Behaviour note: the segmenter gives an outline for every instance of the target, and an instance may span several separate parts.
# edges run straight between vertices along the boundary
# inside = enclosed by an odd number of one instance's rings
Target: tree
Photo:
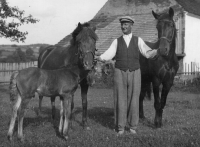
[[[26,56],[30,56],[29,57],[34,55],[34,51],[30,48],[29,47],[26,51]]]
[[[8,38],[12,41],[15,41],[20,42],[18,41],[24,42],[25,38],[26,40],[26,34],[27,36],[28,32],[22,32],[18,30],[18,27],[25,24],[31,23],[35,23],[39,21],[31,16],[33,15],[25,16],[24,17],[24,12],[23,10],[19,10],[17,6],[13,7],[8,6],[7,1],[5,0],[0,0],[0,37],[3,37]],[[9,23],[7,24],[5,20],[8,18],[14,18],[18,20],[20,22],[15,22]]]

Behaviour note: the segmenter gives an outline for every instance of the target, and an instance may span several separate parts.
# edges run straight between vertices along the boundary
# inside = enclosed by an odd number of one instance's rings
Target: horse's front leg
[[[39,117],[41,114],[41,110],[42,104],[43,96],[40,96],[39,94],[39,108],[37,114]]]
[[[160,127],[162,126],[162,120],[163,110],[166,104],[167,96],[169,92],[172,85],[172,84],[173,83],[168,81],[167,83],[163,83],[162,93],[161,94],[160,109],[158,110],[157,117],[157,126]]]
[[[157,79],[153,82],[153,86],[154,100],[155,115],[154,123],[156,128],[160,128],[161,126],[161,122],[162,118],[161,116],[162,112],[161,107],[161,101],[159,93],[159,89],[160,83],[158,79]]]
[[[55,120],[55,110],[56,112],[55,105],[55,99],[56,97],[54,95],[52,98],[51,96],[51,100],[52,112],[52,119]]]
[[[83,80],[82,80],[80,84],[81,88],[82,103],[83,110],[82,117],[83,128],[87,128],[85,129],[90,130],[89,126],[88,128],[87,119],[87,94],[89,86],[87,83],[87,80],[85,79]]]

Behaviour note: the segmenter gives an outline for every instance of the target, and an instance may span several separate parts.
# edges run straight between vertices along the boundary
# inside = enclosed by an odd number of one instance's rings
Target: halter
[[[95,57],[95,52],[96,51],[98,50],[95,48],[95,51],[90,51],[91,50],[85,51],[87,52],[82,52],[78,46],[78,52],[75,54],[80,56],[79,57],[80,59],[84,59],[82,58],[87,54],[91,53],[93,57],[94,59]],[[95,60],[93,63],[94,66],[95,62]]]
[[[162,39],[164,39],[168,41],[169,43],[170,44],[171,44],[174,36],[175,29],[173,29],[172,36],[172,38],[170,39],[164,36],[160,37],[159,40]],[[175,24],[174,23],[174,22],[167,20],[161,20],[158,22],[168,22],[173,23],[173,28]]]

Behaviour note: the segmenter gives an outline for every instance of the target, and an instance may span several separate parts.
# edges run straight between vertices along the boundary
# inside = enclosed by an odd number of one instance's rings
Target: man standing
[[[121,28],[123,35],[113,41],[110,47],[100,56],[99,56],[97,60],[104,61],[111,60],[114,56],[116,61],[115,63],[114,76],[114,114],[116,131],[118,132],[118,135],[122,135],[124,132],[126,123],[130,129],[130,133],[136,134],[136,130],[139,120],[139,98],[141,87],[141,76],[139,58],[139,52],[147,58],[154,58],[157,54],[157,50],[153,50],[147,46],[143,40],[139,37],[134,36],[132,33],[132,28],[135,20],[128,16],[124,16],[119,19],[121,24]]]

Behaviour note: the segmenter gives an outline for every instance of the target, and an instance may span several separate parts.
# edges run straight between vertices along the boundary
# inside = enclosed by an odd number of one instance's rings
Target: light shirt
[[[153,50],[145,44],[145,43],[139,36],[138,38],[138,47],[141,53],[141,54],[147,58],[154,58],[157,54],[157,50]],[[112,43],[111,46],[99,57],[103,60],[106,60],[107,61],[112,59],[116,54],[117,49],[117,45],[118,43],[116,38]],[[124,39],[127,46],[128,49],[128,47],[132,37],[132,33],[131,33],[127,35],[124,34],[123,36],[123,40]]]

